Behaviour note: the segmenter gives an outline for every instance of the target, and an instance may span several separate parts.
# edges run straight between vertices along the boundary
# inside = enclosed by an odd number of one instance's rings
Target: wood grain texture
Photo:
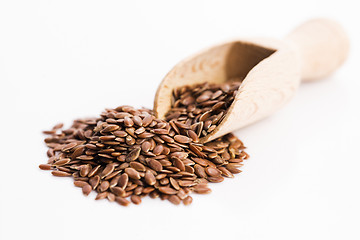
[[[343,64],[348,55],[350,42],[346,34],[342,27],[337,23],[328,19],[313,19],[303,24],[298,27],[286,37],[286,41],[290,44],[293,44],[296,49],[297,47],[301,60],[301,76],[303,81],[314,81],[328,76],[334,72],[337,68]]]
[[[266,38],[252,38],[235,40],[211,48],[201,52],[177,64],[165,77],[159,87],[155,96],[154,111],[157,117],[164,118],[166,113],[171,108],[171,97],[173,89],[185,85],[191,85],[205,82],[216,83],[221,83],[231,78],[238,77],[243,80],[235,99],[222,122],[208,135],[199,141],[207,142],[255,122],[271,114],[283,106],[294,96],[301,80],[312,81],[328,75],[337,69],[346,59],[349,48],[349,42],[346,35],[340,26],[332,21],[324,19],[315,19],[304,24],[293,31],[284,41]]]

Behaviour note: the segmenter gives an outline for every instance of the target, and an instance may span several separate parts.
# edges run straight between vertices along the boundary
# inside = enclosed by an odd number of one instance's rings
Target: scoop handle
[[[301,72],[302,82],[314,81],[329,75],[337,69],[345,60],[348,54],[349,48],[349,40],[343,28],[335,21],[327,19],[314,19],[309,21],[308,21],[294,29],[285,39],[287,42],[291,44],[298,50],[302,67]]]

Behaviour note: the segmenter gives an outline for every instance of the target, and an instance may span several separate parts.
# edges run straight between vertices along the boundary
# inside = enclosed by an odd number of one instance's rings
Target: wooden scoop
[[[301,81],[314,81],[329,75],[341,65],[348,55],[349,43],[347,36],[340,25],[330,20],[324,19],[315,19],[307,22],[297,28],[282,41],[273,39],[261,38],[240,39],[215,46],[180,62],[167,74],[159,86],[155,97],[154,110],[157,117],[163,119],[170,108],[173,89],[181,86],[197,84],[206,82],[213,83],[221,83],[234,78],[243,79],[235,99],[222,122],[208,135],[199,140],[203,142],[207,142],[255,122],[271,114],[288,102],[294,95]]]

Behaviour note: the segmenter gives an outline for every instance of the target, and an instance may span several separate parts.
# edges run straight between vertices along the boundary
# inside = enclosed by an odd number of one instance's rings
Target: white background
[[[360,165],[359,142],[360,134],[359,26],[360,19],[356,1],[305,1],[102,1],[30,1],[0,0],[0,87],[1,120],[0,224],[0,239],[243,239],[359,239],[360,213]],[[313,17],[329,17],[337,20],[346,28],[352,43],[350,55],[345,65],[329,78],[319,82],[302,85],[292,102],[273,116],[235,133],[245,142],[251,157],[237,177],[211,186],[213,193],[205,196],[193,195],[194,201],[190,207],[174,206],[167,202],[146,198],[140,206],[121,207],[115,203],[93,200],[95,193],[85,198],[80,189],[73,187],[72,180],[52,177],[50,172],[40,171],[37,166],[47,161],[46,150],[41,132],[59,122],[69,125],[74,118],[98,115],[103,108],[126,104],[151,108],[156,88],[165,74],[181,59],[211,45],[236,37],[257,36],[283,37],[295,26]]]

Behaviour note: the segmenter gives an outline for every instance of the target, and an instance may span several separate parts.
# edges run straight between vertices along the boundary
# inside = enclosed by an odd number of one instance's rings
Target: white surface
[[[359,175],[360,116],[359,45],[360,39],[358,25],[360,21],[356,1],[217,1],[76,1],[0,1],[0,92],[1,116],[0,239],[183,239],[359,239],[360,211]],[[351,54],[347,62],[335,75],[324,81],[303,85],[294,100],[274,116],[235,133],[245,142],[251,157],[238,177],[211,186],[213,194],[205,196],[193,195],[194,201],[191,207],[174,206],[169,203],[146,198],[141,205],[127,208],[105,201],[93,201],[94,194],[87,198],[83,196],[80,189],[73,187],[72,180],[55,178],[48,172],[40,171],[37,166],[47,160],[41,131],[59,122],[71,123],[73,118],[97,115],[103,108],[126,104],[151,107],[157,85],[170,68],[183,58],[213,44],[238,36],[263,36],[282,37],[298,24],[310,18],[319,16],[332,17],[344,25],[350,36],[352,44]]]

